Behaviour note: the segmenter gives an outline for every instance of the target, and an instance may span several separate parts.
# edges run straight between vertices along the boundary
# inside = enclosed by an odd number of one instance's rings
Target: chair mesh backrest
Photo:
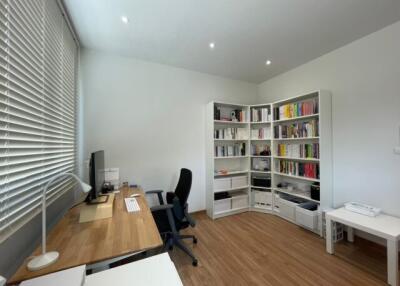
[[[183,168],[182,167],[180,174],[179,180],[175,190],[175,194],[179,199],[181,206],[184,206],[187,201],[190,192],[192,181],[192,173],[189,169]]]

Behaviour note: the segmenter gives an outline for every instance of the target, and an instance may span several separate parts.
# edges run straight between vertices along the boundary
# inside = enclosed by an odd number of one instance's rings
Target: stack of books
[[[244,110],[237,109],[229,111],[230,110],[223,109],[221,110],[220,108],[216,107],[214,107],[214,120],[228,121],[235,122],[246,122],[246,111]]]
[[[267,127],[264,127],[256,129],[251,129],[251,139],[271,139],[271,127],[269,126],[265,126]]]
[[[285,157],[298,158],[309,158],[318,159],[319,157],[319,143],[313,143],[309,144],[278,144],[277,147],[277,156]]]
[[[278,169],[279,167],[279,172],[284,174],[303,177],[311,178],[315,179],[319,179],[319,164],[313,163],[294,162],[294,161],[279,160]]]
[[[252,108],[251,113],[251,121],[254,122],[270,122],[271,120],[271,114],[269,108]]]
[[[246,154],[246,145],[243,141],[243,143],[220,145],[215,146],[215,157],[224,157],[241,156],[245,156]]]
[[[237,140],[235,139],[242,140],[247,140],[248,138],[248,130],[245,128],[227,128],[223,129],[218,129],[214,130],[214,139],[220,139]]]
[[[313,99],[299,102],[282,105],[274,108],[274,120],[278,120],[287,119],[304,116],[316,114],[318,113],[318,99]]]
[[[319,135],[319,125],[318,120],[310,120],[312,121],[303,122],[299,122],[287,125],[282,125],[274,126],[274,138],[278,139],[287,138],[297,138],[318,137]]]

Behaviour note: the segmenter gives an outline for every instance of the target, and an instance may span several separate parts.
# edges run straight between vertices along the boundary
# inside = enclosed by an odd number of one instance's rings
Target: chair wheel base
[[[196,267],[198,266],[198,261],[196,260],[195,259],[192,263],[193,266]]]

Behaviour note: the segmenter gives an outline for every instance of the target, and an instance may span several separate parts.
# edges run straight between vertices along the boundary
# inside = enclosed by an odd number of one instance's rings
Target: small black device
[[[109,196],[101,195],[103,187],[105,181],[104,152],[102,149],[101,151],[93,152],[91,155],[89,170],[90,184],[92,188],[87,197],[85,201],[89,204],[93,204],[106,203]],[[103,201],[99,199],[101,197],[105,197]]]
[[[253,175],[252,180],[252,185],[256,187],[263,187],[270,188],[271,186],[271,178],[265,177],[254,177]]]
[[[113,191],[114,190],[114,186],[109,182],[104,182],[102,190],[102,193],[105,194]]]
[[[219,200],[226,199],[231,197],[228,192],[218,192],[220,193],[215,193],[214,196],[214,200]]]
[[[316,182],[312,184],[310,188],[311,194],[311,199],[319,201],[320,199],[320,184],[317,182]]]

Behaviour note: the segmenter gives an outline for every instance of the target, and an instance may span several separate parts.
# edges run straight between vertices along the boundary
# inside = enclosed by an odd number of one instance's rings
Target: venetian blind
[[[6,238],[40,211],[41,194],[44,184],[55,174],[66,171],[74,172],[76,158],[76,91],[75,87],[77,46],[55,0],[0,0],[0,145],[0,242]],[[59,181],[48,190],[47,198],[50,203],[66,191],[73,187],[73,180],[67,179]]]

